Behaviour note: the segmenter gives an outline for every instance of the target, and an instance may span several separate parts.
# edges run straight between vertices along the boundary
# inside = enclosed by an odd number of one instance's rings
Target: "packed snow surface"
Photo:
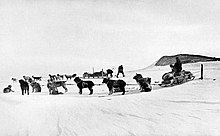
[[[179,85],[172,87],[168,87],[162,88],[154,84],[152,92],[139,93],[138,86],[132,78],[136,73],[141,73],[145,77],[152,77],[152,82],[160,81],[162,74],[169,71],[169,66],[161,67],[151,67],[145,70],[126,73],[125,81],[129,84],[126,88],[127,94],[123,96],[118,92],[109,97],[106,85],[98,85],[94,87],[94,95],[89,95],[88,89],[83,89],[83,94],[79,95],[76,85],[68,85],[68,92],[61,95],[48,95],[48,90],[46,86],[42,86],[42,93],[32,93],[22,96],[18,82],[6,81],[2,81],[0,86],[2,89],[10,83],[15,92],[6,94],[0,93],[0,136],[10,135],[23,136],[27,135],[32,136],[53,136],[57,135],[62,136],[130,136],[153,135],[220,135],[220,62],[209,62],[204,64],[204,79],[200,81],[200,64],[198,63],[183,65],[183,69],[191,71],[196,76],[195,80]],[[85,79],[92,80],[97,84],[101,84],[101,80],[97,79]],[[47,79],[38,83],[45,85]],[[74,84],[74,80],[66,81],[70,84]],[[64,88],[59,88],[59,91],[64,91]]]

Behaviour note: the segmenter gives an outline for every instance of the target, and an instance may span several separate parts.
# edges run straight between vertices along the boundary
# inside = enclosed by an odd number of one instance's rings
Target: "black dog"
[[[90,90],[90,94],[89,95],[93,94],[93,89],[94,83],[91,81],[84,81],[82,80],[78,77],[77,77],[73,80],[76,82],[77,86],[79,89],[79,94],[82,94],[82,89],[84,88],[88,88]]]
[[[113,90],[116,92],[122,92],[122,96],[123,95],[125,94],[125,90],[126,82],[122,80],[118,79],[120,80],[112,80],[108,78],[104,78],[102,83],[106,83],[109,90],[109,95],[113,94]]]
[[[141,74],[137,74],[136,72],[136,75],[132,78],[135,79],[138,84],[139,84],[141,92],[150,92],[152,89],[151,82],[151,78],[147,77],[148,78],[143,78]]]
[[[132,78],[135,79],[137,83],[140,87],[139,89],[139,90],[143,90],[142,89],[139,82],[139,79],[143,78],[141,74],[137,74],[136,72],[136,75]]]
[[[27,82],[22,79],[19,80],[19,81],[22,92],[22,94],[23,96],[26,92],[28,96],[29,94],[29,86],[28,82]]]

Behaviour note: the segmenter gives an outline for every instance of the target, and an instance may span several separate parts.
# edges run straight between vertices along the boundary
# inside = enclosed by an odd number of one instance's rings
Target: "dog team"
[[[70,75],[62,75],[56,74],[58,75],[53,75],[49,74],[49,78],[47,81],[47,87],[49,91],[49,94],[55,95],[59,94],[63,94],[63,93],[58,91],[57,87],[63,87],[65,90],[65,92],[69,92],[66,86],[66,81],[74,78],[74,81],[79,89],[79,94],[82,94],[82,90],[85,88],[88,88],[90,92],[89,95],[93,95],[93,87],[95,84],[91,81],[84,81],[78,77],[74,74]],[[122,95],[126,94],[125,93],[125,89],[126,83],[125,81],[120,79],[116,80],[111,79],[113,77],[112,74],[113,72],[108,69],[107,72],[108,73],[102,82],[106,84],[109,90],[109,95],[113,94],[115,92],[122,92]],[[32,88],[32,93],[35,92],[41,92],[41,87],[39,83],[36,81],[41,81],[42,77],[33,76],[31,77],[27,76],[23,76],[23,79],[18,80],[19,82],[22,93],[23,96],[25,94],[29,95],[29,83]],[[139,85],[141,93],[142,92],[148,92],[152,90],[151,83],[151,78],[143,78],[141,74],[137,74],[133,77]],[[118,69],[117,77],[117,79],[120,73],[121,73],[123,77],[125,76],[123,71],[123,67],[121,64]],[[6,93],[12,92],[14,91],[10,88],[13,86],[9,85],[8,87],[4,88],[3,92]],[[12,78],[12,79],[15,83],[17,80],[16,78]],[[110,74],[110,78],[109,78],[108,74]],[[65,76],[66,80],[63,80]]]

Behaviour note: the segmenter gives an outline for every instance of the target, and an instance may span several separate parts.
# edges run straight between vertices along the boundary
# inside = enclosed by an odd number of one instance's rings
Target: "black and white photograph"
[[[0,132],[0,136],[216,136],[220,135],[220,28],[220,0],[214,0],[0,0]]]

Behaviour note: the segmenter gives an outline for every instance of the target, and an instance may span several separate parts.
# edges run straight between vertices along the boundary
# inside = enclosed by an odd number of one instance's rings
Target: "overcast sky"
[[[133,70],[147,67],[164,55],[173,55],[181,53],[198,54],[216,57],[220,57],[220,0],[19,0],[11,2],[7,0],[0,0],[0,64],[1,66],[0,71],[2,76],[10,76],[28,74],[39,75],[63,73],[77,73],[81,74],[86,71],[92,72],[94,66],[95,71],[99,71],[103,68],[114,68],[123,63],[125,70]]]

